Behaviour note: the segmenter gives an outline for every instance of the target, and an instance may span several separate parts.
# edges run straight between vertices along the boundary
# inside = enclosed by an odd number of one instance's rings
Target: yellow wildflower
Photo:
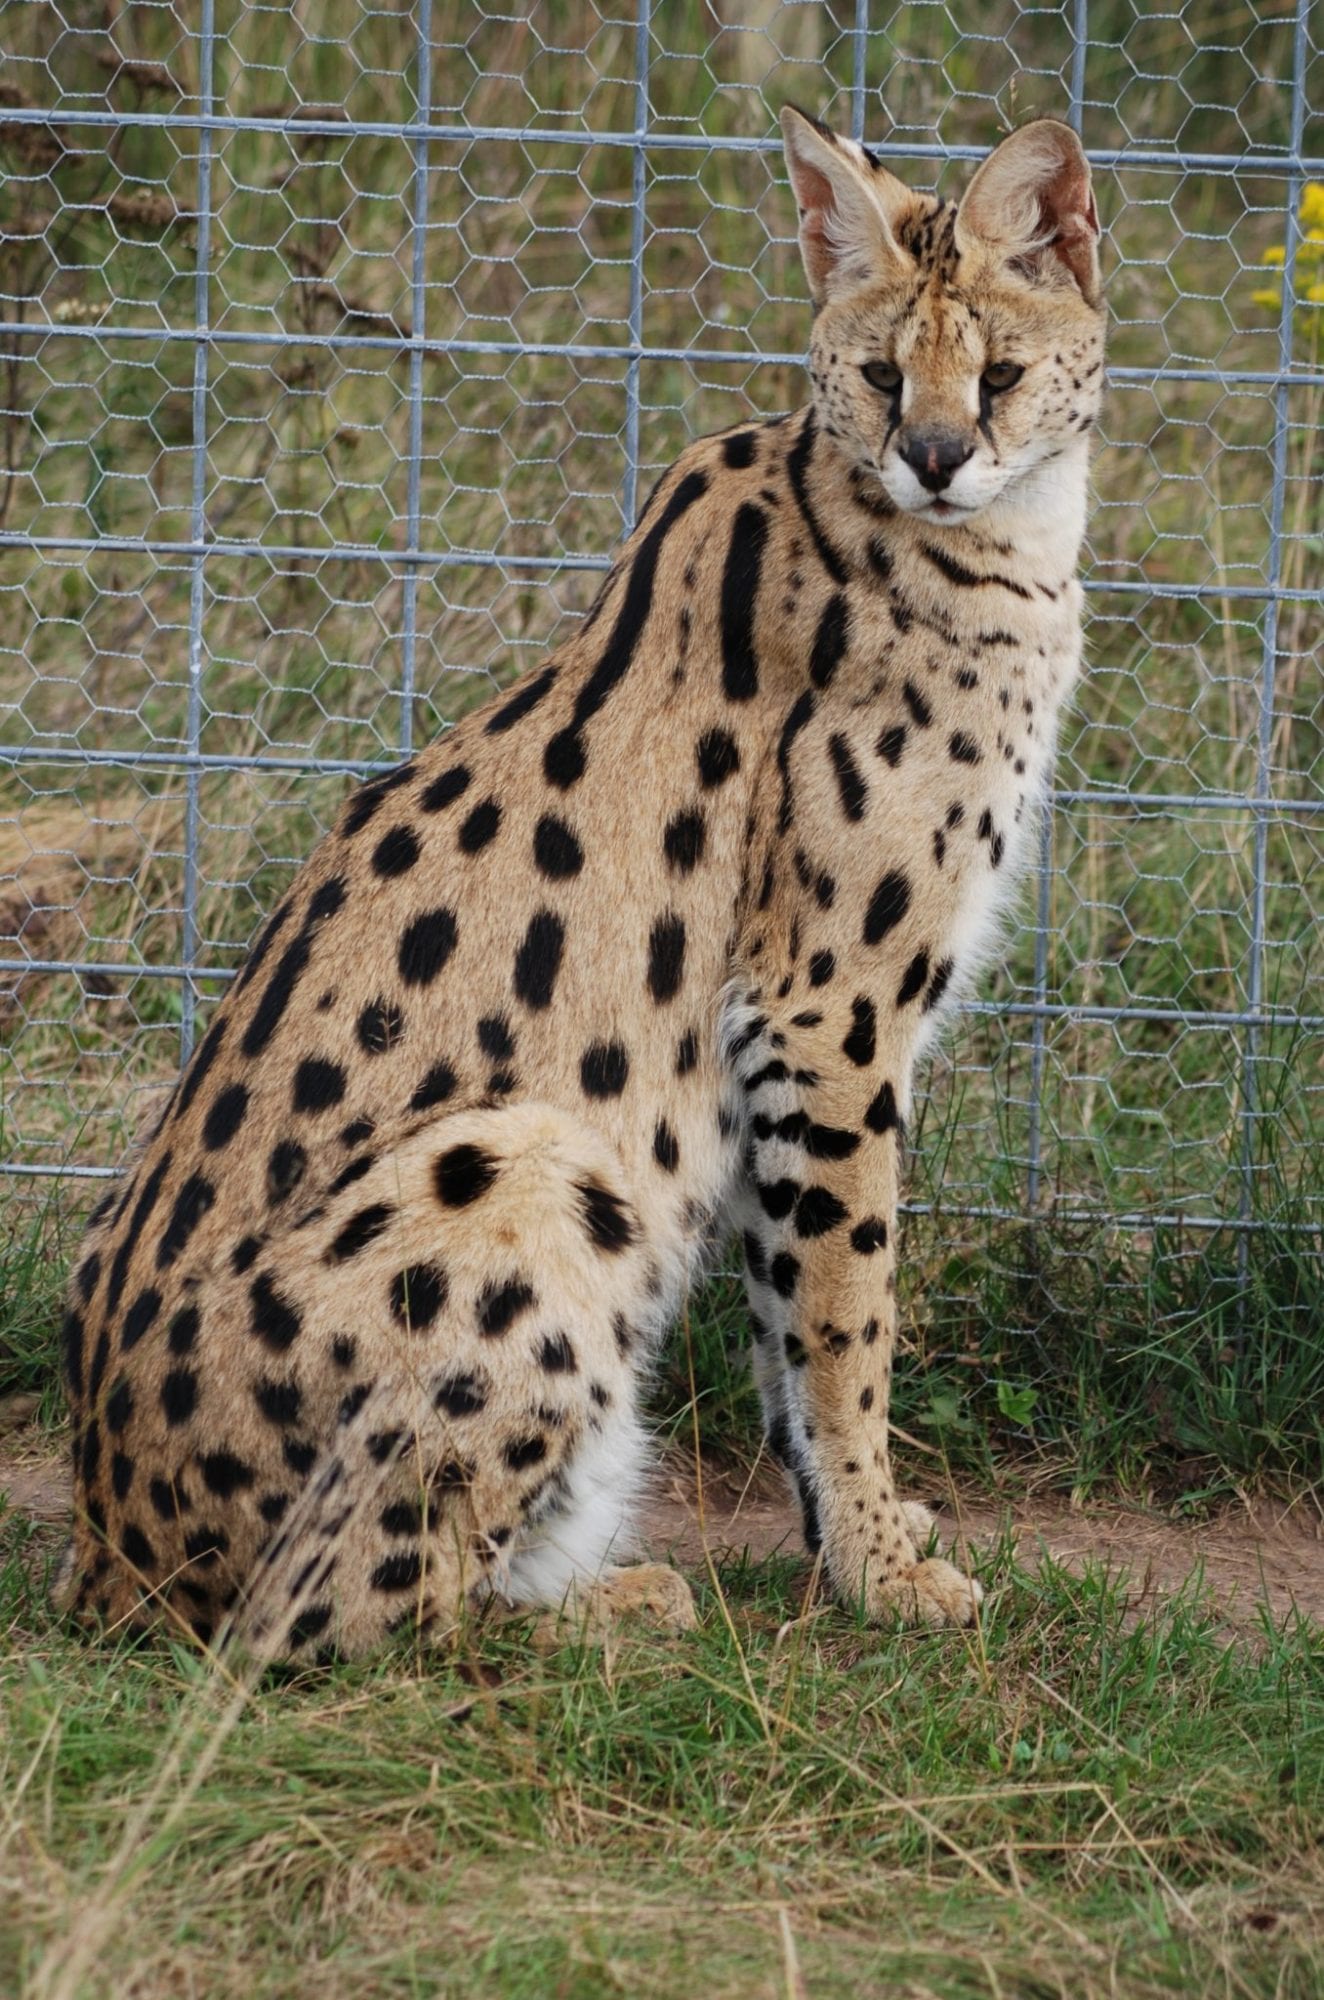
[[[1324,283],[1316,283],[1308,287],[1305,293],[1305,299],[1312,304],[1324,305]]]
[[[1324,182],[1308,182],[1302,192],[1299,213],[1301,222],[1309,228],[1324,227]]]
[[[1268,288],[1254,290],[1251,296],[1255,304],[1271,309],[1281,308],[1282,296],[1280,291]]]
[[[1312,228],[1297,247],[1297,263],[1302,264],[1315,264],[1324,259],[1324,228]]]
[[[1278,244],[1268,247],[1263,253],[1261,262],[1266,265],[1281,266],[1285,264],[1286,249],[1284,244]]]

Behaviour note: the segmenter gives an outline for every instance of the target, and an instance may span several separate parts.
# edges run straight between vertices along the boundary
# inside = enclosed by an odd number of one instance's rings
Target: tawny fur
[[[599,1576],[616,1600],[647,1448],[635,1405],[651,1353],[708,1253],[734,1222],[745,1239],[758,1380],[769,1430],[838,1594],[876,1616],[967,1620],[979,1592],[949,1564],[916,1556],[917,1516],[895,1497],[887,1444],[899,1157],[916,1056],[987,952],[1026,855],[1081,648],[1077,561],[1104,347],[1088,172],[1072,133],[1042,122],[1003,142],[958,208],[907,191],[861,149],[788,112],[785,135],[815,313],[808,409],[698,442],[664,475],[588,618],[544,668],[350,801],[262,933],[144,1152],[94,1220],[72,1284],[64,1347],[75,1432],[75,1536],[65,1598],[79,1615],[120,1621],[167,1609],[205,1637],[228,1612],[269,1652],[363,1651],[405,1621],[444,1633],[474,1590],[550,1605]],[[939,445],[959,464],[940,491],[925,485]],[[639,1602],[675,1601],[642,1578]]]

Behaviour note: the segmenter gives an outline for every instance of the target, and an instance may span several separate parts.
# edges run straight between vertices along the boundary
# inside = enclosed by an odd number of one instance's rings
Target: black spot
[[[617,1254],[628,1248],[635,1238],[635,1226],[628,1208],[620,1196],[596,1180],[576,1183],[576,1192],[580,1197],[585,1227],[590,1238],[597,1248],[609,1254]]]
[[[149,1483],[149,1500],[158,1518],[166,1522],[173,1522],[184,1509],[182,1498],[168,1480],[154,1476]]]
[[[503,1015],[481,1017],[477,1024],[477,1036],[481,1050],[494,1061],[507,1061],[515,1054],[516,1043],[507,1018]]]
[[[618,1042],[592,1044],[585,1052],[581,1060],[580,1070],[582,1087],[586,1095],[593,1098],[605,1098],[620,1095],[626,1087],[630,1067],[628,1053],[624,1046]]]
[[[339,1064],[320,1058],[306,1058],[298,1064],[293,1081],[293,1108],[295,1112],[317,1114],[332,1108],[343,1100],[347,1089],[347,1075]]]
[[[552,912],[544,910],[535,914],[516,953],[512,987],[517,999],[534,1011],[543,1010],[551,1004],[564,948],[565,929],[562,920]]]
[[[156,1559],[152,1546],[141,1529],[131,1522],[125,1522],[121,1529],[119,1541],[120,1548],[127,1561],[139,1571],[146,1571],[153,1567]]]
[[[828,600],[820,617],[811,651],[809,670],[811,681],[820,689],[829,688],[849,644],[850,615],[846,596],[835,592]]]
[[[413,1111],[420,1111],[448,1100],[456,1089],[458,1080],[455,1071],[442,1060],[431,1067],[412,1095],[409,1108]]]
[[[848,821],[857,822],[864,817],[868,801],[868,786],[855,761],[850,745],[844,736],[834,733],[828,741],[843,814]]]
[[[306,925],[287,946],[266,985],[242,1038],[241,1047],[244,1054],[251,1059],[263,1051],[276,1032],[297,986],[304,975],[311,957],[313,939]]]
[[[307,1164],[307,1156],[303,1147],[295,1141],[283,1140],[274,1147],[269,1157],[267,1169],[267,1194],[269,1202],[274,1205],[284,1201],[303,1179]]]
[[[85,1306],[90,1300],[98,1284],[101,1268],[101,1257],[94,1250],[84,1261],[78,1270],[76,1280],[80,1299]]]
[[[417,836],[409,826],[401,824],[388,831],[378,843],[371,856],[371,867],[378,876],[388,879],[398,877],[409,871],[417,862],[421,851]]]
[[[882,730],[876,745],[877,754],[894,768],[898,765],[904,750],[908,732],[905,724],[898,724]]]
[[[539,820],[534,837],[534,857],[537,868],[547,879],[560,880],[573,878],[581,872],[584,864],[583,850],[578,839],[565,821],[554,815],[545,815]]]
[[[686,934],[684,921],[672,911],[654,921],[649,939],[648,978],[649,990],[655,1002],[665,1004],[675,998],[683,983]]]
[[[953,760],[966,765],[976,765],[982,761],[979,747],[969,735],[963,732],[954,732],[949,739],[949,754]]]
[[[683,1077],[691,1073],[698,1064],[698,1045],[696,1033],[692,1028],[682,1036],[677,1048],[675,1071],[677,1077]]]
[[[852,1003],[852,1026],[842,1044],[843,1052],[855,1066],[866,1067],[873,1061],[876,1049],[876,1016],[873,1004],[866,996],[857,996]]]
[[[263,1273],[250,1286],[250,1331],[273,1351],[282,1352],[289,1348],[301,1330],[301,1314],[275,1289],[271,1276]]]
[[[129,1263],[138,1238],[150,1216],[173,1156],[168,1151],[158,1161],[141,1189],[132,1214],[112,1263],[104,1308],[108,1316],[117,1310],[127,1275]]]
[[[356,1029],[358,1043],[367,1054],[388,1053],[403,1037],[405,1022],[403,1012],[397,1004],[385,998],[379,997],[364,1007],[357,1018]]]
[[[454,766],[431,781],[420,796],[420,807],[426,813],[436,813],[452,803],[464,793],[471,781],[471,773],[464,766]]]
[[[174,1117],[177,1121],[185,1114],[218,1056],[227,1028],[226,1020],[216,1019],[195,1051],[180,1087],[174,1110]],[[237,989],[261,960],[262,953],[256,948],[236,985]],[[280,925],[274,920],[269,928],[273,939]]]
[[[234,1083],[219,1092],[209,1109],[202,1130],[203,1146],[210,1151],[217,1151],[229,1144],[243,1123],[249,1101],[248,1089],[241,1083]]]
[[[417,1333],[431,1326],[447,1302],[450,1287],[445,1273],[436,1263],[421,1262],[401,1270],[392,1280],[389,1295],[390,1310],[396,1321]]]
[[[386,1504],[379,1516],[380,1526],[385,1533],[398,1536],[416,1536],[422,1529],[422,1515],[417,1502],[406,1500],[397,1500]]]
[[[125,1500],[131,1488],[136,1468],[136,1461],[129,1455],[121,1451],[116,1451],[112,1457],[111,1478],[112,1490],[116,1499],[121,1502]]]
[[[738,430],[728,435],[723,441],[723,460],[730,469],[741,470],[748,469],[754,460],[757,433],[752,430]]]
[[[898,1008],[908,1005],[921,991],[927,982],[929,974],[929,960],[927,950],[921,949],[912,959],[907,967],[897,992],[896,1001]]]
[[[807,1122],[803,1140],[806,1150],[813,1159],[841,1160],[853,1156],[860,1144],[860,1134],[848,1129]]]
[[[396,1212],[392,1204],[374,1203],[358,1211],[346,1221],[325,1252],[323,1261],[330,1264],[347,1261],[355,1256],[384,1233],[389,1226]]]
[[[433,1402],[437,1409],[454,1418],[477,1414],[485,1408],[487,1399],[486,1389],[473,1374],[459,1373],[443,1379],[433,1391]]]
[[[999,832],[992,836],[990,847],[990,858],[991,864],[995,869],[999,866],[1003,857],[1005,843],[1003,835]]]
[[[675,1173],[679,1164],[680,1152],[678,1140],[666,1120],[659,1120],[655,1127],[653,1143],[653,1154],[658,1165],[667,1173]]]
[[[414,1587],[419,1583],[422,1574],[420,1554],[415,1549],[393,1553],[384,1558],[371,1572],[371,1588],[383,1593],[397,1593]]]
[[[317,1460],[317,1448],[312,1442],[287,1437],[282,1442],[282,1454],[287,1467],[297,1475],[303,1477],[309,1473]]]
[[[541,1435],[536,1434],[512,1440],[505,1445],[503,1455],[507,1466],[513,1471],[518,1471],[539,1463],[546,1457],[547,1449],[546,1439]]]
[[[932,714],[929,704],[918,688],[908,680],[904,683],[902,693],[905,704],[913,720],[918,727],[928,727],[932,720]]]
[[[100,1430],[96,1420],[92,1419],[88,1422],[83,1435],[80,1457],[81,1476],[85,1487],[90,1487],[95,1480],[100,1461]],[[104,1530],[104,1516],[98,1525]],[[90,1514],[90,1500],[87,1507]]]
[[[81,1399],[83,1388],[83,1322],[77,1313],[69,1310],[64,1318],[61,1335],[61,1346],[64,1370],[71,1400]]]
[[[255,1476],[252,1468],[232,1453],[223,1450],[200,1455],[198,1462],[204,1482],[210,1492],[223,1499],[231,1498],[236,1492],[247,1490],[253,1485]]]
[[[536,677],[520,685],[510,699],[492,713],[486,720],[485,731],[488,735],[505,733],[540,703],[550,691],[556,680],[556,667],[549,667]]]
[[[240,1275],[252,1267],[261,1251],[265,1238],[250,1234],[241,1239],[233,1248],[230,1255],[230,1266],[233,1274]]]
[[[499,1164],[492,1154],[474,1145],[465,1143],[451,1148],[439,1155],[434,1165],[434,1184],[441,1202],[448,1207],[460,1207],[468,1205],[482,1196],[490,1189],[497,1176]]]
[[[759,1239],[752,1231],[744,1231],[743,1236],[743,1245],[744,1255],[750,1278],[754,1281],[761,1283],[766,1281],[768,1272],[766,1255]]]
[[[891,871],[881,879],[872,896],[864,919],[863,938],[866,945],[875,946],[892,929],[903,920],[910,906],[911,890],[907,876],[899,871]]]
[[[169,1350],[173,1355],[181,1356],[190,1352],[195,1344],[199,1327],[199,1312],[195,1305],[186,1305],[178,1310],[172,1317],[168,1325],[167,1336]]]
[[[893,1085],[885,1080],[865,1112],[865,1123],[872,1132],[881,1135],[899,1126],[898,1109]]]
[[[184,1553],[188,1562],[195,1564],[200,1568],[210,1568],[229,1550],[230,1544],[229,1536],[223,1528],[211,1526],[203,1526],[189,1532],[184,1541]]]
[[[815,1238],[830,1232],[847,1219],[850,1210],[827,1187],[812,1185],[804,1190],[797,1204],[795,1222],[797,1234],[803,1238]]]
[[[267,1524],[276,1525],[282,1520],[290,1505],[290,1495],[278,1492],[272,1492],[263,1496],[259,1502],[258,1510],[261,1517]]]
[[[502,1337],[520,1314],[536,1304],[536,1295],[532,1287],[520,1279],[512,1279],[499,1286],[489,1284],[477,1300],[478,1323],[480,1331],[486,1337]]]
[[[333,1339],[331,1348],[332,1358],[336,1366],[342,1369],[347,1369],[352,1366],[357,1354],[357,1341],[354,1336],[346,1334],[338,1334]]]
[[[725,563],[720,596],[720,618],[724,692],[730,701],[746,702],[758,694],[758,662],[754,644],[754,622],[763,557],[768,535],[768,517],[762,509],[746,501],[736,511]]]
[[[696,747],[696,758],[701,786],[705,789],[715,789],[725,782],[740,769],[740,755],[735,739],[726,731],[714,728],[705,733]]]
[[[496,799],[488,798],[472,808],[462,823],[458,837],[458,846],[465,854],[475,854],[491,843],[498,832],[502,817],[502,807]]]
[[[543,1370],[550,1373],[575,1373],[577,1369],[577,1360],[574,1349],[567,1335],[562,1331],[544,1338],[539,1351],[539,1363]]]
[[[695,808],[676,813],[666,825],[663,844],[665,856],[671,868],[682,875],[692,872],[703,858],[706,842],[706,823],[702,811]]]
[[[301,1391],[296,1383],[263,1377],[254,1385],[253,1392],[255,1402],[262,1415],[275,1426],[290,1426],[298,1421],[302,1403]]]
[[[773,1288],[782,1299],[789,1299],[793,1295],[800,1271],[799,1261],[789,1253],[783,1252],[773,1257],[768,1274]]]
[[[183,1252],[194,1231],[215,1203],[215,1189],[212,1183],[199,1173],[188,1177],[179,1189],[171,1215],[159,1243],[156,1259],[157,1269],[165,1269],[174,1263]]]
[[[774,1183],[756,1183],[755,1188],[760,1204],[767,1215],[774,1220],[784,1219],[793,1209],[799,1190],[798,1182],[789,1178],[784,1178]]]
[[[127,1378],[121,1377],[109,1395],[105,1409],[105,1420],[107,1428],[112,1434],[119,1435],[125,1429],[134,1406],[131,1386]]]
[[[852,1229],[850,1239],[852,1249],[858,1254],[865,1256],[872,1255],[886,1247],[888,1238],[887,1222],[875,1217],[868,1217]]]
[[[831,981],[835,973],[835,957],[831,951],[826,949],[815,952],[810,958],[808,970],[810,987],[819,988]]]
[[[342,1399],[337,1413],[339,1426],[343,1427],[351,1424],[366,1402],[371,1392],[372,1385],[364,1381],[355,1385]]]
[[[304,929],[310,929],[336,914],[345,903],[348,893],[345,878],[336,875],[321,883],[310,897],[304,920]],[[377,782],[383,794],[411,776],[412,766],[404,764]]]
[[[311,1606],[301,1612],[290,1624],[286,1643],[290,1649],[298,1649],[323,1633],[333,1616],[333,1606],[325,1603]]]
[[[137,1294],[126,1312],[121,1332],[120,1346],[122,1352],[127,1352],[134,1347],[155,1322],[162,1302],[161,1293],[153,1288],[146,1288]]]
[[[440,974],[455,950],[458,934],[455,917],[449,909],[441,907],[420,914],[408,925],[400,940],[397,958],[399,973],[406,985],[428,985]]]
[[[955,959],[948,957],[940,962],[936,968],[923,1002],[923,1011],[927,1013],[935,1008],[941,1000],[947,988],[955,967]]]

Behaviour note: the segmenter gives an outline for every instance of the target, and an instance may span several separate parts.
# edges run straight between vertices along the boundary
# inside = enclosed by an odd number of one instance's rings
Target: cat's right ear
[[[875,284],[891,269],[900,269],[905,261],[892,230],[892,220],[912,199],[904,185],[852,140],[840,137],[796,107],[788,104],[780,113],[786,160],[799,212],[799,239],[803,263],[815,307]]]

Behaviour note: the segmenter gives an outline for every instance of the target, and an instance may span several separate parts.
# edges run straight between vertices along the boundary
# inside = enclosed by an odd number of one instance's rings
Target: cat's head
[[[982,162],[958,204],[910,191],[863,147],[789,107],[781,114],[787,161],[799,211],[800,246],[815,308],[810,364],[818,422],[900,510],[932,526],[969,520],[1000,499],[1052,494],[1052,463],[1079,456],[1081,439],[1096,417],[1102,389],[1104,324],[1097,253],[1099,229],[1088,167],[1076,133],[1057,120],[1039,119],[1013,132]]]

